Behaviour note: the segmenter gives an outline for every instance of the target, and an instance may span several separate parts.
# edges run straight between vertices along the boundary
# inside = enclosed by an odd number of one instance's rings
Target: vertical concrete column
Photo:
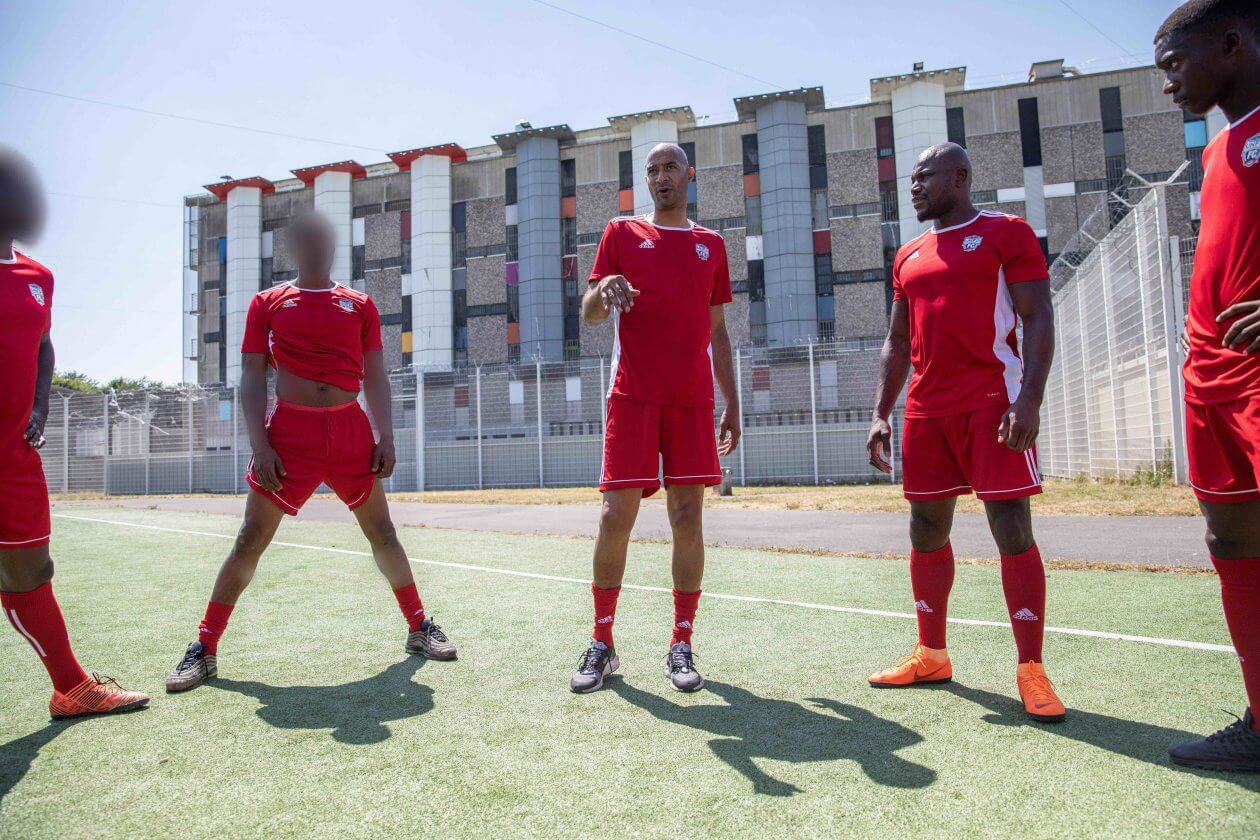
[[[351,176],[350,172],[325,171],[314,178],[314,209],[328,217],[336,230],[337,244],[331,275],[332,280],[348,285],[351,281],[352,254],[352,215]]]
[[[809,181],[809,163],[805,103],[780,99],[759,107],[756,112],[759,153],[766,305],[767,342],[771,346],[786,346],[808,342],[817,337],[817,319]]]
[[[226,299],[226,335],[221,338],[226,344],[227,368],[224,379],[226,385],[238,385],[241,377],[241,346],[248,307],[254,295],[259,291],[261,276],[261,189],[257,187],[236,186],[227,195],[227,213],[226,217],[227,249],[226,287],[223,293]]]
[[[926,148],[946,141],[948,137],[944,81],[914,79],[893,86],[891,94],[901,242],[907,242],[927,227],[917,221],[910,199],[910,176],[917,158]]]
[[[647,187],[644,176],[648,155],[653,147],[662,142],[678,143],[678,127],[675,121],[663,118],[654,118],[634,124],[631,128],[632,157],[634,169],[634,186],[635,214],[643,214],[652,212],[654,205]]]
[[[451,158],[440,155],[423,155],[411,164],[411,271],[409,287],[404,283],[404,293],[410,293],[412,301],[413,365],[450,369],[453,361],[453,291],[451,209]]]
[[[561,264],[560,175],[558,139],[551,137],[530,137],[517,144],[518,241],[519,263],[518,274],[522,360],[560,361],[563,357],[563,285]]]

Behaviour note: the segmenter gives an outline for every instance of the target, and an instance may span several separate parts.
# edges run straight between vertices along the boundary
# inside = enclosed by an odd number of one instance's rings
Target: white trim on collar
[[[9,265],[16,264],[20,253],[16,248],[10,248],[13,255],[11,259],[0,259],[0,265]]]
[[[1233,128],[1249,119],[1260,111],[1260,106],[1259,106],[1250,112],[1232,123],[1229,123],[1226,130],[1232,129]]]
[[[695,223],[688,219],[688,227],[675,227],[659,225],[654,220],[654,214],[646,214],[644,217],[646,221],[658,229],[667,230],[690,231],[696,227]]]
[[[933,234],[937,234],[951,231],[963,228],[973,223],[984,215],[983,211],[979,211],[973,218],[966,222],[951,226],[938,229],[934,227],[929,229]]]
[[[330,292],[338,287],[342,287],[345,285],[337,281],[334,281],[331,287],[323,289],[312,289],[299,287],[296,280],[288,281],[287,285],[301,292],[319,293]]]

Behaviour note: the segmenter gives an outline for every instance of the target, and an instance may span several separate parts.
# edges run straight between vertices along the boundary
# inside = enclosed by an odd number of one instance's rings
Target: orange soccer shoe
[[[1030,661],[1019,665],[1017,679],[1019,692],[1027,713],[1032,719],[1043,722],[1062,722],[1066,716],[1065,706],[1057,695],[1054,687],[1047,675],[1042,664]]]
[[[876,672],[867,679],[873,687],[902,687],[919,684],[934,684],[950,682],[952,678],[952,667],[947,651],[943,649],[935,650],[917,643],[912,653],[902,659],[893,667]]]
[[[142,693],[125,690],[111,677],[93,675],[65,694],[54,691],[49,707],[51,717],[55,720],[91,715],[124,713],[144,709],[149,704],[149,697]]]

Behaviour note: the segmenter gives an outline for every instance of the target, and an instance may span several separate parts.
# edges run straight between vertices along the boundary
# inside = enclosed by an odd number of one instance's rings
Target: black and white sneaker
[[[593,638],[589,647],[580,658],[577,671],[571,678],[570,688],[573,693],[589,693],[603,688],[604,678],[616,671],[619,666],[619,659],[613,648]]]
[[[1169,754],[1173,762],[1180,765],[1211,770],[1246,772],[1260,772],[1260,734],[1253,729],[1254,722],[1253,711],[1249,708],[1242,719],[1236,721],[1223,729],[1200,740],[1176,744],[1170,747]]]
[[[426,619],[420,629],[408,634],[405,645],[406,653],[422,655],[431,659],[449,661],[457,658],[457,648],[449,639],[440,627],[430,619]]]
[[[692,647],[684,642],[678,642],[671,646],[666,656],[667,672],[673,688],[678,691],[687,692],[699,691],[704,685],[704,677],[694,668]]]
[[[166,692],[177,693],[190,690],[217,676],[217,655],[207,654],[201,641],[194,641],[188,645],[184,656],[166,678]]]

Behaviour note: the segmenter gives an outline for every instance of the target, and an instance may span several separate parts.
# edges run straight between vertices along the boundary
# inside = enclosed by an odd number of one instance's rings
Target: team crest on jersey
[[[347,312],[352,313],[355,311],[354,303],[350,300],[342,298],[338,300],[338,305]]]
[[[1242,161],[1244,166],[1249,168],[1260,162],[1260,134],[1256,134],[1247,140],[1243,147],[1242,154]]]
[[[976,235],[966,237],[963,241],[962,245],[964,252],[973,252],[977,250],[983,241],[983,237]]]
[[[28,288],[32,296],[41,306],[45,306],[45,298],[43,288],[37,284],[31,283]]]
[[[707,261],[709,258],[709,249],[704,243],[697,243],[695,246],[696,253],[702,261]]]

